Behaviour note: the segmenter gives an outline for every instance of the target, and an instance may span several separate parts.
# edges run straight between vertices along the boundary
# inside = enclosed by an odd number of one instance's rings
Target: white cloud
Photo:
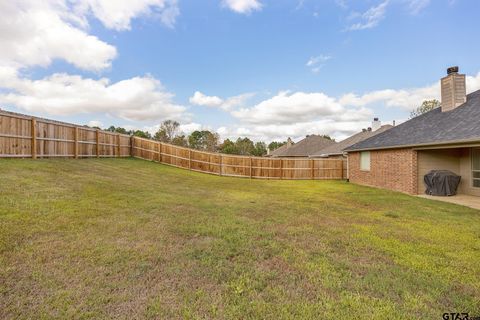
[[[219,127],[216,132],[224,139],[228,138],[233,139],[244,136],[247,136],[255,141],[283,141],[290,137],[295,140],[299,140],[303,138],[308,134],[328,134],[334,137],[339,141],[357,132],[361,129],[371,125],[370,119],[366,119],[361,121],[346,121],[342,122],[318,119],[313,121],[287,124],[254,125],[250,124],[241,124],[229,127]]]
[[[261,102],[255,106],[250,108],[243,108],[233,111],[232,115],[243,121],[250,123],[259,123],[266,124],[270,123],[285,124],[295,122],[302,122],[309,121],[313,118],[322,117],[334,117],[346,110],[333,98],[328,96],[323,93],[311,93],[297,92],[292,94],[287,91],[278,93],[276,96]]]
[[[348,7],[348,5],[346,0],[335,0],[335,2],[339,7],[343,9],[347,9]]]
[[[252,107],[231,111],[232,115],[240,120],[240,124],[231,128],[224,128],[218,133],[223,136],[232,137],[246,135],[258,140],[273,140],[284,139],[288,136],[295,138],[299,138],[307,134],[328,134],[338,137],[344,137],[359,130],[363,126],[367,126],[374,113],[369,109],[364,107],[347,108],[339,104],[338,100],[323,93],[281,92],[275,96],[263,101]]]
[[[223,0],[222,3],[223,6],[229,8],[229,9],[238,13],[244,14],[248,14],[252,12],[252,11],[256,11],[261,10],[263,6],[261,2],[258,0]]]
[[[242,94],[225,99],[221,107],[223,109],[228,111],[233,109],[244,105],[248,99],[249,99],[255,95],[254,93],[244,93],[246,94]]]
[[[208,96],[202,93],[203,92],[196,91],[192,97],[190,97],[189,102],[194,105],[219,108],[227,111],[240,106],[244,105],[246,101],[254,95],[253,93],[247,93],[227,98],[228,99],[223,99],[217,96]]]
[[[430,0],[406,0],[407,5],[409,10],[411,14],[417,14],[425,8],[430,4]]]
[[[363,106],[380,102],[389,107],[398,107],[409,110],[413,109],[424,100],[429,99],[439,99],[439,89],[437,84],[421,88],[403,89],[398,90],[388,89],[370,92],[359,96],[352,93],[347,94],[340,98],[340,102],[345,105],[359,106]]]
[[[111,63],[117,53],[114,47],[100,40],[96,37],[88,34],[82,29],[74,26],[85,23],[82,19],[70,13],[65,3],[61,1],[30,1],[0,1],[0,64],[4,66],[12,66],[16,68],[38,65],[46,67],[55,59],[62,59],[82,69],[97,71],[110,67]]]
[[[240,136],[247,136],[255,140],[271,141],[277,139],[284,139],[288,136],[299,138],[309,133],[330,134],[339,137],[344,137],[356,131],[362,126],[369,126],[369,119],[373,117],[372,111],[364,107],[345,108],[338,103],[337,99],[328,96],[323,93],[282,92],[251,107],[233,107],[243,105],[245,97],[249,98],[251,94],[241,95],[224,100],[217,96],[207,96],[197,91],[190,99],[191,103],[207,106],[216,107],[229,111],[231,115],[239,120],[239,124],[231,126],[221,126],[216,131],[223,138],[231,138],[235,139]],[[242,103],[234,102],[231,107],[226,107],[227,102],[236,100],[241,99]]]
[[[312,57],[307,61],[306,66],[310,68],[310,70],[314,73],[319,73],[320,71],[328,60],[332,59],[332,57],[327,55],[320,55],[318,56]]]
[[[306,66],[310,66],[308,67],[314,66],[320,63],[323,63],[331,59],[331,56],[325,55],[321,55],[313,57],[312,57],[307,61]]]
[[[133,1],[125,0],[118,1],[104,0],[81,0],[75,7],[76,12],[84,15],[90,12],[101,21],[104,26],[110,29],[121,30],[130,30],[131,26],[131,21],[135,18],[141,16],[149,16],[158,17],[167,27],[173,27],[175,23],[176,18],[179,14],[179,9],[177,4],[177,0],[137,0]]]
[[[166,91],[158,80],[150,76],[136,77],[114,83],[110,83],[109,79],[103,78],[96,80],[75,75],[61,74],[54,74],[39,80],[31,80],[17,77],[5,68],[0,68],[0,85],[10,90],[0,95],[0,103],[14,105],[28,112],[34,112],[55,115],[71,115],[85,113],[101,113],[130,120],[142,121],[153,120],[176,119],[180,120],[185,118],[185,107],[174,103],[172,94]]]
[[[466,83],[467,93],[475,91],[480,89],[480,72],[478,72],[476,76],[466,76]]]
[[[350,25],[347,29],[349,31],[353,31],[369,29],[376,27],[385,17],[387,8],[391,1],[389,0],[384,0],[384,1],[375,6],[370,7],[368,10],[363,13],[356,12],[352,12],[349,17],[349,20],[356,20],[356,22]],[[402,4],[406,6],[410,14],[415,15],[419,13],[424,9],[429,6],[431,0],[401,0]],[[347,7],[343,1],[337,1],[337,4],[346,10]]]
[[[79,0],[74,3],[68,0],[25,0],[21,1],[0,1],[0,65],[14,67],[18,69],[34,66],[48,67],[54,59],[62,59],[78,68],[97,72],[111,67],[112,60],[118,55],[115,47],[93,35],[89,34],[89,18],[93,17],[98,19],[108,28],[118,30],[128,30],[132,19],[142,15],[147,15],[157,17],[166,25],[172,27],[178,14],[176,0],[147,0],[135,1]]]
[[[221,136],[234,138],[243,135],[259,140],[283,140],[288,136],[298,139],[308,134],[328,134],[340,140],[366,127],[370,126],[372,118],[382,114],[374,114],[373,107],[382,106],[400,108],[406,111],[411,111],[425,100],[435,98],[440,100],[440,85],[436,83],[417,88],[376,90],[359,95],[354,93],[347,93],[337,98],[329,96],[324,93],[282,92],[253,106],[235,110],[231,110],[231,114],[241,122],[237,125],[226,127],[220,127],[217,131]],[[467,92],[472,92],[480,89],[480,72],[475,76],[467,76]],[[401,122],[398,118],[397,124]]]
[[[368,29],[376,27],[380,21],[384,19],[386,12],[387,5],[389,4],[389,0],[386,0],[378,5],[370,8],[362,14],[358,15],[360,21],[357,22],[348,27],[348,30],[352,31]]]
[[[201,130],[211,130],[211,127],[200,124],[199,123],[191,122],[192,123],[182,124],[181,124],[179,128],[181,132],[188,135],[194,131]]]
[[[423,100],[434,99],[440,100],[440,86],[438,82],[427,86],[417,88],[397,89],[388,89],[373,91],[362,95],[358,95],[351,93],[343,95],[339,100],[340,104],[347,106],[352,106],[361,107],[377,103],[381,103],[388,107],[398,107],[407,110],[412,110],[417,107]],[[467,92],[472,92],[480,89],[480,72],[475,76],[467,76],[466,78]]]
[[[92,120],[90,121],[89,121],[87,125],[90,127],[94,127],[103,128],[103,123],[100,121],[96,120]]]
[[[214,131],[211,126],[193,122],[183,124],[181,123],[179,127],[179,134],[183,135],[187,135],[187,136],[193,132],[199,130],[205,130]],[[141,130],[146,131],[152,134],[153,135],[160,129],[161,125],[160,122],[159,124],[151,126],[125,125],[121,127],[123,127],[128,130]]]
[[[218,107],[222,105],[224,101],[220,98],[216,96],[208,96],[198,91],[197,90],[191,98],[190,96],[189,102],[192,104],[202,106],[214,107]]]
[[[172,26],[178,13],[177,0],[150,0],[130,1],[84,0],[75,1],[65,0],[22,0],[22,1],[0,1],[0,89],[0,103],[14,105],[22,110],[58,115],[69,115],[83,113],[102,113],[131,120],[155,120],[167,118],[185,119],[185,107],[173,103],[173,95],[165,90],[159,81],[150,76],[136,77],[112,83],[107,78],[93,79],[80,76],[58,73],[36,80],[30,80],[20,75],[33,66],[47,67],[56,59],[61,59],[80,69],[98,72],[110,67],[117,54],[116,48],[89,33],[89,19],[93,17],[98,19],[108,28],[118,30],[129,30],[132,19],[144,15],[160,19],[165,25]]]
[[[211,130],[213,129],[209,126],[208,126],[193,122],[188,122],[190,123],[180,124],[179,129],[179,134],[186,135],[188,135],[197,130]],[[152,126],[125,125],[121,127],[123,127],[128,130],[139,130],[146,131],[152,134],[153,135],[160,129],[161,125],[160,123]]]

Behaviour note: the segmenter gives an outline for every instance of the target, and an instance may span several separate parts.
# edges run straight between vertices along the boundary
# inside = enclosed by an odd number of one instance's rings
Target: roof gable
[[[288,147],[288,146],[289,145],[285,144],[272,151],[269,155],[272,156],[278,156],[280,154],[284,153]]]
[[[276,149],[271,155],[275,157],[307,157],[330,145],[337,143],[318,135],[310,135],[288,148],[283,148],[282,150]]]

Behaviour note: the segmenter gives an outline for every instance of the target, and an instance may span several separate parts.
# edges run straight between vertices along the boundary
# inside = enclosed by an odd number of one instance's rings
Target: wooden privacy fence
[[[225,176],[271,179],[346,179],[346,161],[341,159],[275,158],[254,157],[222,154],[200,151],[176,146],[152,140],[84,127],[62,122],[33,117],[4,111],[0,111],[0,157],[34,158],[49,157],[70,157],[74,158],[91,157],[136,157],[194,171]]]
[[[71,157],[75,158],[88,157],[131,157],[131,137],[127,135],[104,131],[86,127],[13,113],[0,111],[0,157],[6,157],[10,158],[14,157],[21,158],[29,157],[33,158],[46,157]]]
[[[219,175],[239,177],[259,178],[268,179],[346,179],[346,161],[341,159],[277,158],[254,157],[205,152],[158,142],[133,136],[133,152],[132,156],[139,158],[158,162],[194,171]]]

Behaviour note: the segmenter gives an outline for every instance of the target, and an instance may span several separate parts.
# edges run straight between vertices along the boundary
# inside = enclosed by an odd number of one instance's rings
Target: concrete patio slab
[[[452,203],[465,206],[479,210],[480,210],[480,197],[468,195],[458,194],[460,195],[450,196],[440,196],[422,195],[418,195],[418,197],[434,200]]]

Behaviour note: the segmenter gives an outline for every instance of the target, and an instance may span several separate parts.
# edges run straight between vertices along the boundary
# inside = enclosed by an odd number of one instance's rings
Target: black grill
[[[451,196],[457,194],[457,189],[462,177],[450,171],[446,170],[432,170],[424,176],[424,180],[426,187],[425,193],[429,195],[440,196]]]

